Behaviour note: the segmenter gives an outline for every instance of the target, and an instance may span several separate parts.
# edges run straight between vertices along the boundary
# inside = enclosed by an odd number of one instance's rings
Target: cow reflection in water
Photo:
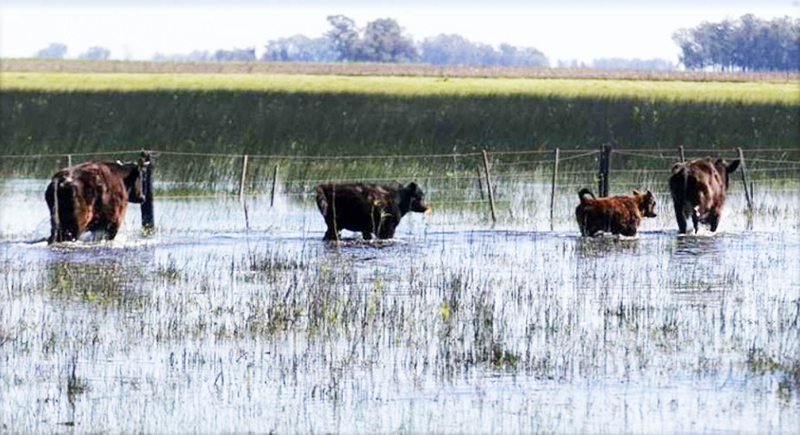
[[[84,232],[103,232],[105,237],[110,240],[114,239],[123,221],[128,202],[143,203],[145,199],[142,180],[144,172],[150,164],[148,156],[144,155],[136,162],[87,162],[60,170],[52,178],[45,192],[45,199],[50,210],[51,224],[51,234],[47,243],[54,243],[78,240]]]

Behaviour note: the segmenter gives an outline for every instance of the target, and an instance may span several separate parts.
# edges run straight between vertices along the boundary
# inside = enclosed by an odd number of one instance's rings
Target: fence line
[[[397,159],[410,158],[414,159],[445,158],[480,157],[483,152],[472,152],[468,153],[424,154],[368,155],[344,155],[340,156],[328,155],[314,155],[306,156],[275,154],[247,154],[249,158],[280,160],[338,160],[361,159]],[[216,153],[173,151],[154,149],[136,149],[134,150],[118,150],[83,152],[59,153],[15,154],[0,155],[0,159],[20,159],[54,157],[85,156],[127,154],[138,154],[145,150],[155,156],[163,155],[210,157],[240,158],[247,153]],[[644,154],[642,149],[613,149],[613,153],[641,157],[664,159],[673,159],[677,161],[677,157],[663,155],[666,151],[662,149],[657,150],[661,155]],[[492,156],[535,154],[552,154],[554,149],[539,149],[535,150],[501,151],[486,151]],[[598,153],[598,150],[576,149],[560,149],[561,154],[579,153],[580,155],[561,158],[561,162],[568,158],[577,158]],[[800,149],[758,148],[743,150],[747,153],[768,152],[800,153]],[[685,148],[686,153],[710,153],[735,152],[735,149],[697,149]],[[782,163],[787,161],[777,160],[754,159],[750,158],[749,161],[760,161]],[[543,163],[552,162],[553,159],[538,160]]]
[[[552,173],[550,201],[551,224],[556,194],[592,185],[600,179],[602,187],[596,192],[600,197],[608,194],[608,179],[615,174],[670,174],[670,169],[610,169],[611,156],[615,155],[662,160],[681,161],[679,152],[728,154],[738,150],[713,150],[677,148],[670,156],[662,149],[650,154],[640,149],[616,149],[606,145],[601,149],[534,149],[530,150],[436,154],[313,156],[187,152],[150,150],[152,154],[158,156],[185,156],[230,159],[215,165],[217,170],[230,167],[230,174],[238,174],[238,180],[227,180],[224,175],[217,180],[194,183],[184,182],[166,182],[165,186],[187,187],[190,193],[197,186],[214,189],[212,194],[158,195],[159,199],[185,199],[234,198],[238,196],[240,200],[262,194],[253,193],[254,185],[259,192],[268,191],[268,180],[256,184],[253,180],[257,173],[260,181],[267,163],[254,164],[254,160],[275,160],[274,174],[281,165],[288,165],[287,178],[281,180],[285,196],[307,200],[313,198],[312,187],[320,183],[367,182],[376,183],[388,183],[403,178],[412,178],[419,182],[445,181],[471,183],[476,185],[457,184],[457,189],[447,188],[428,190],[433,196],[441,195],[448,200],[437,200],[437,204],[487,204],[494,220],[497,212],[492,202],[509,205],[515,198],[495,198],[498,182],[507,186],[534,179],[545,185],[545,174]],[[433,165],[430,171],[421,171],[431,176],[417,176],[413,173],[386,177],[397,169],[395,164],[379,163],[385,167],[371,168],[372,173],[382,170],[377,178],[357,177],[319,178],[326,170],[313,179],[292,178],[293,174],[303,176],[305,162],[322,161],[342,162],[370,160],[405,160],[417,161],[440,159],[456,168],[452,173],[444,173]],[[741,168],[746,189],[751,196],[753,185],[762,185],[769,180],[789,180],[789,176],[778,176],[771,178],[769,174],[800,172],[800,160],[751,158],[756,153],[783,153],[782,158],[800,150],[764,148],[747,150],[747,162],[755,167],[745,169],[758,177],[748,182],[744,176],[745,166]],[[67,158],[71,163],[72,157],[125,154],[138,154],[142,150],[117,150],[97,152],[14,155],[0,155],[0,159],[18,159]],[[600,164],[600,170],[563,170],[557,164],[595,156],[601,157],[578,165],[587,166]],[[635,178],[627,178],[631,182],[613,183],[615,190],[628,191],[631,187],[639,190],[664,183],[658,182],[634,183]],[[474,196],[467,194],[464,199],[453,199],[453,193],[472,189]],[[627,165],[636,164],[636,160],[622,159]],[[652,193],[668,196],[668,191],[659,190]],[[527,170],[514,170],[525,165],[532,166]],[[351,174],[354,167],[339,175]],[[273,175],[273,192],[277,174]],[[387,175],[386,168],[394,168]],[[528,160],[524,156],[537,156]],[[478,167],[478,175],[472,173]]]

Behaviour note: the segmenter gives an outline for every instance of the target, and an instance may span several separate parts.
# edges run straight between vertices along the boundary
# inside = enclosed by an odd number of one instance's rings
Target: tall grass
[[[697,148],[795,148],[800,139],[798,128],[798,103],[749,103],[739,100],[699,101],[671,101],[618,95],[590,96],[545,95],[517,93],[488,95],[479,93],[410,95],[371,93],[297,92],[237,90],[170,90],[123,92],[20,90],[4,89],[0,94],[0,134],[5,154],[68,153],[130,149],[166,149],[176,151],[242,154],[332,155],[445,153],[481,150],[512,150],[538,148],[593,148],[607,142],[625,148],[672,151],[679,144]]]

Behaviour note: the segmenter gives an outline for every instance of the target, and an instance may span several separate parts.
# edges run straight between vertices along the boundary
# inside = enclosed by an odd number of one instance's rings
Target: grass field
[[[516,78],[495,78],[366,76],[292,74],[250,74],[232,73],[228,74],[198,73],[70,73],[48,72],[3,72],[0,76],[4,90],[56,92],[75,92],[216,91],[242,91],[271,93],[356,94],[402,96],[528,96],[571,98],[634,99],[675,102],[729,102],[749,104],[800,104],[800,87],[797,83],[747,82],[707,82],[621,79],[617,80],[548,78],[544,79]]]
[[[191,153],[310,156],[415,155],[532,150],[596,149],[604,143],[619,148],[673,153],[677,147],[728,151],[735,147],[795,150],[800,142],[799,120],[800,94],[796,75],[767,74],[649,73],[622,71],[484,68],[359,64],[275,64],[258,62],[250,64],[178,64],[145,62],[9,61],[2,63],[0,101],[0,139],[4,155],[100,153],[144,149]],[[204,159],[177,158],[173,164],[161,159],[160,177],[183,182],[187,172],[231,178],[231,161],[212,162]],[[47,164],[0,160],[0,176],[47,176],[60,161]],[[336,177],[337,167],[313,163],[298,169],[306,178]],[[375,174],[386,169],[375,165],[367,171]]]

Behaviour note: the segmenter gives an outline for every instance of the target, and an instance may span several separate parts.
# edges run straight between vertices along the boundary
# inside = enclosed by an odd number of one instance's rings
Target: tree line
[[[332,62],[336,61],[409,63],[417,62],[435,65],[491,65],[533,67],[549,67],[549,60],[541,51],[533,47],[517,47],[503,43],[497,48],[487,44],[473,42],[457,34],[441,34],[415,42],[394,19],[388,18],[372,21],[360,29],[353,20],[343,15],[327,16],[331,29],[320,37],[310,38],[300,34],[268,41],[260,58],[264,61],[289,61]],[[688,70],[754,71],[796,71],[800,69],[800,20],[787,17],[765,20],[748,13],[737,20],[727,19],[718,23],[703,22],[695,28],[681,29],[674,33],[672,39],[681,48],[680,63]],[[188,54],[154,54],[153,60],[194,61],[257,61],[256,50],[252,47],[244,49],[220,50],[213,52],[196,50]],[[674,69],[676,65],[663,59],[636,60],[600,58],[594,60],[591,66],[595,68],[632,69]],[[38,53],[36,57],[63,58],[68,48],[62,44],[52,44]],[[108,59],[111,51],[102,47],[93,47],[78,57],[85,59]],[[576,62],[558,61],[557,67],[587,67]]]
[[[726,19],[718,23],[704,22],[694,28],[681,29],[673,34],[673,39],[681,49],[680,61],[688,69],[709,69],[727,71],[797,71],[800,67],[800,19],[785,17],[768,20],[761,19],[748,13],[737,20]]]

